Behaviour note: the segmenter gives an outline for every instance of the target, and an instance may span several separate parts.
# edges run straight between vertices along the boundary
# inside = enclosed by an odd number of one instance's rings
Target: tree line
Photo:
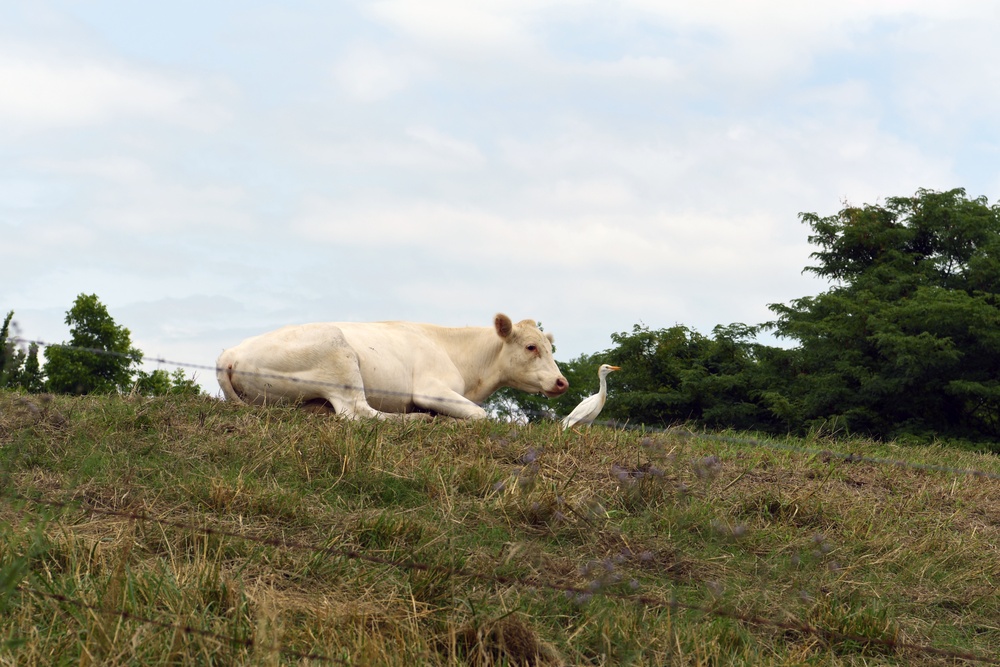
[[[71,340],[63,344],[46,346],[44,350],[45,364],[39,362],[39,344],[31,341],[25,349],[11,334],[14,312],[9,311],[0,330],[0,388],[17,389],[30,393],[91,394],[106,394],[121,393],[151,396],[168,395],[196,395],[200,393],[199,385],[179,368],[172,373],[159,369],[148,372],[138,369],[144,354],[132,345],[130,330],[116,323],[96,295],[80,294],[66,315],[65,323],[70,326]]]
[[[718,325],[707,336],[682,325],[657,330],[636,324],[631,331],[614,333],[610,349],[560,363],[572,389],[555,400],[502,389],[490,400],[491,409],[541,419],[564,415],[596,387],[598,365],[606,362],[623,368],[613,376],[602,419],[659,427],[685,423],[707,428],[799,435],[818,431],[886,439],[939,438],[1000,442],[1000,205],[990,205],[985,197],[969,198],[963,188],[940,192],[922,189],[909,197],[891,197],[882,204],[847,206],[833,215],[799,214],[809,228],[815,264],[804,269],[831,282],[828,291],[769,306],[775,317],[766,323]],[[46,347],[44,367],[39,363],[37,346],[18,347],[8,335],[13,313],[9,313],[0,332],[0,386],[31,392],[84,393],[197,394],[198,386],[181,371],[138,371],[142,353],[131,345],[129,330],[116,324],[95,295],[80,295],[65,318],[72,335],[68,344]],[[790,342],[788,347],[767,346],[757,340],[763,332]]]
[[[681,325],[656,330],[640,325],[611,336],[613,348],[560,364],[572,387],[563,397],[545,402],[513,393],[500,395],[504,406],[513,405],[530,415],[565,414],[596,387],[598,366],[603,362],[618,365],[601,418],[637,425],[665,426],[684,422],[707,428],[750,430],[773,434],[803,435],[818,431],[890,439],[951,439],[1000,442],[1000,207],[956,189],[943,192],[921,189],[914,196],[888,198],[884,204],[846,206],[834,215],[800,214],[801,221],[809,226],[815,264],[803,270],[829,280],[831,287],[823,293],[769,306],[775,317],[766,323],[718,325],[708,336]],[[788,348],[761,344],[757,339],[765,332],[792,343]]]

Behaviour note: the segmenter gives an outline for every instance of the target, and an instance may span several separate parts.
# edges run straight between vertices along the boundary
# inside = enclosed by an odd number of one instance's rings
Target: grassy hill
[[[303,410],[233,406],[204,397],[147,399],[44,397],[0,393],[0,665],[179,664],[485,665],[494,664],[799,665],[952,664],[1000,656],[1000,463],[997,457],[940,447],[901,447],[864,442],[761,441],[736,434],[644,433],[595,427],[579,435],[548,424],[347,422]]]

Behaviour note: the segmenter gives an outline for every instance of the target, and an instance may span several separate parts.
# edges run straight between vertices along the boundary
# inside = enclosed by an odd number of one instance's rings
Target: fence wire
[[[870,456],[853,452],[843,452],[828,448],[803,447],[778,440],[731,436],[722,434],[703,432],[693,432],[687,428],[661,427],[623,423],[613,420],[597,420],[593,424],[610,428],[625,429],[650,434],[668,434],[673,436],[711,440],[760,448],[767,448],[811,456],[826,456],[852,462],[862,462],[928,472],[937,472],[983,479],[1000,480],[1000,473],[935,464],[918,463],[897,459]],[[383,388],[377,388],[315,380],[305,380],[282,374],[232,370],[234,374],[306,384],[310,386],[366,392],[374,395],[424,398],[438,402],[464,403],[466,401],[443,396],[423,395]],[[57,347],[121,358],[131,358],[124,354],[101,349],[75,346],[15,337],[11,339],[16,344],[34,344],[40,347]],[[144,362],[186,369],[207,371],[214,374],[222,370],[218,366],[191,362],[171,360],[161,357],[144,357]],[[524,409],[525,416],[553,420],[553,414]]]

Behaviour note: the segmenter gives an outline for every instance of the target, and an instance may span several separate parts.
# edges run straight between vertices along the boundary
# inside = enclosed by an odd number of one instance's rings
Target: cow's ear
[[[497,334],[503,339],[507,339],[511,334],[513,330],[513,324],[510,318],[504,314],[498,313],[494,319],[494,323]]]
[[[554,344],[554,337],[552,333],[550,332],[544,332],[544,334],[548,339],[551,344]]]

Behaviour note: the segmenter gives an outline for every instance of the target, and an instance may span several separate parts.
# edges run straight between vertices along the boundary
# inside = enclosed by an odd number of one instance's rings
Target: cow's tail
[[[245,403],[233,383],[233,376],[235,368],[235,362],[231,360],[225,351],[218,359],[216,368],[218,381],[226,400],[238,403]]]

